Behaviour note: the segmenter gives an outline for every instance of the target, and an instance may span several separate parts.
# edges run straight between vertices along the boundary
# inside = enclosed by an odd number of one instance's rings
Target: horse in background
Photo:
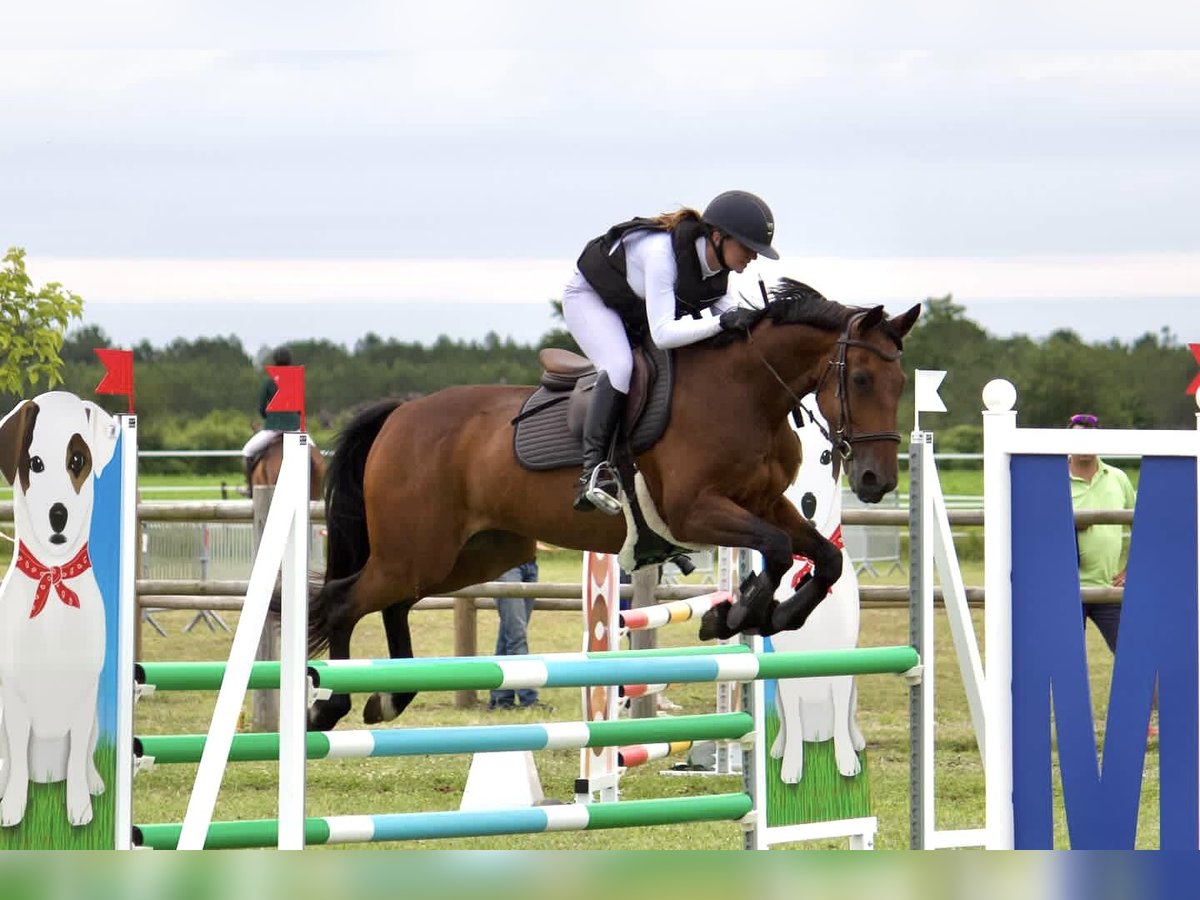
[[[255,458],[248,467],[247,484],[247,494],[252,497],[254,486],[271,486],[276,485],[283,459],[283,433],[278,433],[264,449]],[[310,500],[317,500],[322,496],[327,466],[324,457],[311,440],[308,443],[310,459],[310,481],[309,492]]]
[[[662,437],[636,459],[651,502],[677,544],[746,547],[762,552],[766,568],[742,583],[739,603],[716,606],[701,621],[701,640],[748,632],[766,635],[800,627],[842,574],[843,554],[783,496],[800,466],[801,451],[787,418],[802,396],[812,393],[831,427],[828,438],[847,464],[850,485],[863,502],[876,503],[898,483],[896,412],[905,380],[899,361],[903,341],[921,313],[919,304],[893,319],[879,306],[864,309],[831,302],[806,285],[785,278],[751,327],[674,350],[670,418]],[[413,657],[408,611],[422,598],[485,582],[533,557],[538,539],[565,548],[617,553],[626,539],[625,519],[572,509],[578,466],[535,471],[520,466],[514,452],[514,421],[535,388],[505,385],[455,386],[409,402],[385,401],[361,412],[339,436],[326,484],[328,552],[324,585],[310,598],[310,650],[349,659],[352,630],[362,617],[381,610],[392,658]],[[782,603],[773,598],[795,554],[815,560],[814,575]],[[373,694],[363,712],[367,724],[399,716],[414,694]],[[351,709],[347,694],[317,702],[310,714],[310,728],[328,730]]]

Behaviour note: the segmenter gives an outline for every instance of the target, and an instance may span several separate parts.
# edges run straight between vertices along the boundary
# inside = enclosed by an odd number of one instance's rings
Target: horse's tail
[[[327,538],[325,583],[309,602],[309,647],[316,653],[328,644],[330,623],[337,619],[343,593],[329,590],[330,583],[356,574],[365,566],[370,552],[363,488],[363,478],[368,452],[388,417],[403,401],[391,399],[379,402],[357,414],[341,432],[335,444],[324,484]]]
[[[325,498],[328,537],[326,581],[347,577],[361,570],[368,559],[370,550],[363,493],[363,477],[368,453],[388,416],[400,405],[400,400],[384,400],[366,409],[355,416],[338,437],[325,480]]]

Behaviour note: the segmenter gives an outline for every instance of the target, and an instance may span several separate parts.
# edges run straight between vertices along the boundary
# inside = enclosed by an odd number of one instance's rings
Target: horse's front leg
[[[739,602],[735,604],[720,604],[703,616],[699,635],[701,640],[730,637],[742,631],[769,628],[775,605],[774,592],[792,564],[792,542],[787,532],[750,512],[726,497],[705,493],[689,503],[667,508],[668,521],[674,533],[681,541],[731,547],[746,547],[760,552],[764,560],[764,573],[750,575],[741,585]]]
[[[769,519],[788,534],[794,554],[806,557],[813,561],[812,577],[801,585],[795,593],[772,609],[771,620],[761,633],[766,634],[799,629],[828,594],[833,585],[840,579],[843,567],[843,554],[834,544],[821,534],[811,522],[799,513],[786,497],[781,497],[771,509]]]

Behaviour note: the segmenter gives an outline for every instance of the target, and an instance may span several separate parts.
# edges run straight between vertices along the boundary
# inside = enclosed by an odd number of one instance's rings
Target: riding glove
[[[720,316],[720,325],[723,330],[745,330],[757,322],[761,316],[761,311],[742,307],[736,307],[723,312]]]

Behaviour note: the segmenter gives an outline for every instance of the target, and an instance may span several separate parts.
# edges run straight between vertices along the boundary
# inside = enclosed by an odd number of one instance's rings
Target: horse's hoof
[[[748,617],[764,618],[763,614],[774,599],[775,588],[766,572],[758,573],[750,572],[742,582],[739,588],[739,597],[738,602],[746,608]]]
[[[384,719],[380,694],[376,693],[371,695],[365,703],[363,711],[363,717],[364,723],[369,725],[378,724],[384,721]]]
[[[703,614],[699,631],[699,639],[703,641],[718,639],[727,639],[734,636],[737,632],[728,626],[728,616],[732,605],[729,601],[725,601],[712,607]]]
[[[309,710],[308,721],[308,730],[314,732],[321,732],[333,730],[336,725],[350,710],[349,698],[345,695],[335,695],[332,699],[318,702]]]

